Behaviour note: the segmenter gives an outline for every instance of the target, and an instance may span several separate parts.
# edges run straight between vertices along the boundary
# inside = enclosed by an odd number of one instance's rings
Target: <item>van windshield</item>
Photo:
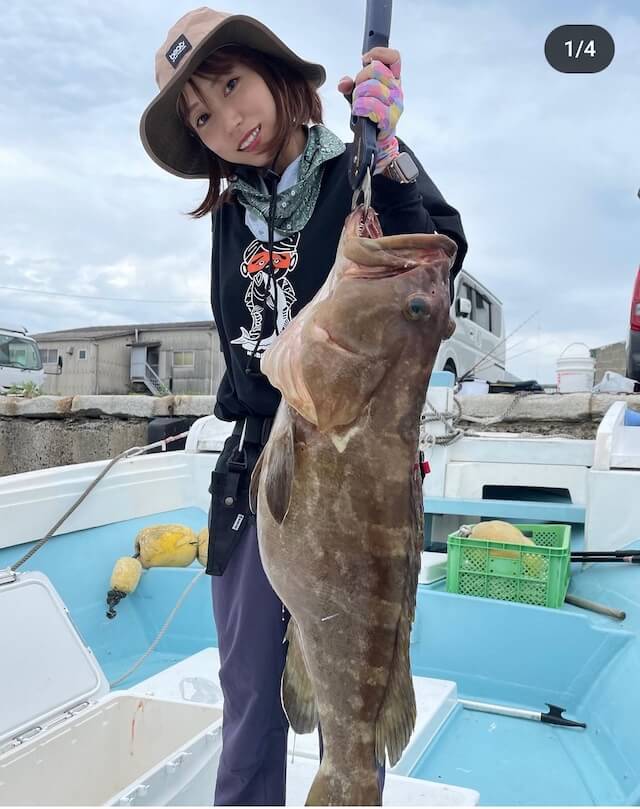
[[[33,341],[15,336],[5,335],[0,334],[0,366],[19,368],[30,370],[41,370],[42,364],[37,344]]]

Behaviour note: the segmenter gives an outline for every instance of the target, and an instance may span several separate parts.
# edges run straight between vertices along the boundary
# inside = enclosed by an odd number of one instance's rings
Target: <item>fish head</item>
[[[441,341],[450,337],[456,327],[450,317],[449,271],[455,259],[456,244],[446,236],[437,234],[412,234],[383,237],[375,211],[360,206],[347,217],[332,270],[323,287],[264,355],[262,369],[292,406],[323,431],[352,423],[362,412],[384,379],[401,371],[403,385],[424,391]],[[283,360],[283,344],[276,351],[278,341],[286,342],[288,379],[283,378],[282,363],[278,373],[277,353]]]

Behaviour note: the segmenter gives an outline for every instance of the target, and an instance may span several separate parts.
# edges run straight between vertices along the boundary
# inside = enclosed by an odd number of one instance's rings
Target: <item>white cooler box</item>
[[[67,609],[46,576],[38,573],[15,574],[0,570],[0,805],[209,805],[213,803],[214,783],[221,746],[222,713],[218,708],[205,704],[130,695],[123,691],[110,693],[108,682],[91,650],[86,647],[70,620]]]

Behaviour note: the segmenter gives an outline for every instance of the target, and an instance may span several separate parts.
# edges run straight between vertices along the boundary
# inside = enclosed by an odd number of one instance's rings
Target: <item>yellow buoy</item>
[[[475,524],[471,530],[470,538],[506,543],[534,546],[535,544],[531,539],[527,537],[515,526],[508,522],[497,520],[492,520]],[[503,551],[495,549],[490,549],[490,555],[494,557],[509,558],[513,559],[518,558],[518,552]]]
[[[112,590],[117,590],[123,593],[128,594],[132,593],[138,585],[142,572],[142,567],[138,559],[131,557],[121,557],[116,562],[113,569],[110,581],[110,586]]]
[[[145,527],[136,535],[135,546],[143,568],[172,566],[181,567],[190,565],[195,559],[198,547],[198,538],[191,528],[177,524],[164,524]]]
[[[204,527],[198,534],[198,551],[197,558],[201,565],[206,568],[208,558],[208,554],[209,532],[207,527]]]
[[[524,536],[518,528],[510,523],[498,520],[492,520],[475,524],[472,529],[470,536],[472,538],[482,539],[491,541],[534,545],[533,541],[529,538]]]
[[[138,559],[133,557],[121,557],[116,562],[113,569],[110,581],[110,589],[107,595],[106,602],[108,608],[106,614],[109,619],[116,617],[116,612],[115,608],[119,603],[123,599],[129,594],[133,593],[139,583],[142,572],[142,567]]]

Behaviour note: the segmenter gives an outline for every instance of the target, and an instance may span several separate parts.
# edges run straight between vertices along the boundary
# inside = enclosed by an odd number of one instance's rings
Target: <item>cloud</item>
[[[637,109],[639,17],[636,4],[625,0],[516,4],[508,1],[395,0],[391,43],[402,51],[406,106],[399,130],[446,197],[461,212],[470,245],[466,268],[503,300],[508,333],[534,312],[540,312],[510,341],[527,340],[509,368],[520,376],[553,380],[555,359],[564,346],[577,339],[592,346],[624,339],[628,323],[629,298],[637,264],[640,164],[637,149],[638,113]],[[75,0],[56,5],[44,0],[4,0],[3,29],[0,164],[4,192],[0,202],[0,285],[65,293],[67,297],[27,295],[0,289],[0,307],[35,331],[101,324],[208,318],[210,236],[208,220],[191,221],[186,215],[203,197],[206,184],[165,175],[146,155],[138,139],[139,116],[155,93],[153,57],[171,25],[195,4],[181,0],[155,0],[151,3],[114,0],[104,5]],[[226,3],[231,10],[256,15],[306,58],[325,63],[328,77],[322,92],[327,125],[349,140],[348,106],[334,88],[342,75],[359,70],[363,4],[329,1],[320,7],[312,0],[275,0],[268,4],[249,0]],[[550,30],[577,17],[607,27],[616,42],[616,55],[610,67],[598,75],[557,74],[544,60],[544,42]],[[133,299],[202,300],[199,304],[137,303]],[[120,302],[72,298],[76,294],[123,298]]]

